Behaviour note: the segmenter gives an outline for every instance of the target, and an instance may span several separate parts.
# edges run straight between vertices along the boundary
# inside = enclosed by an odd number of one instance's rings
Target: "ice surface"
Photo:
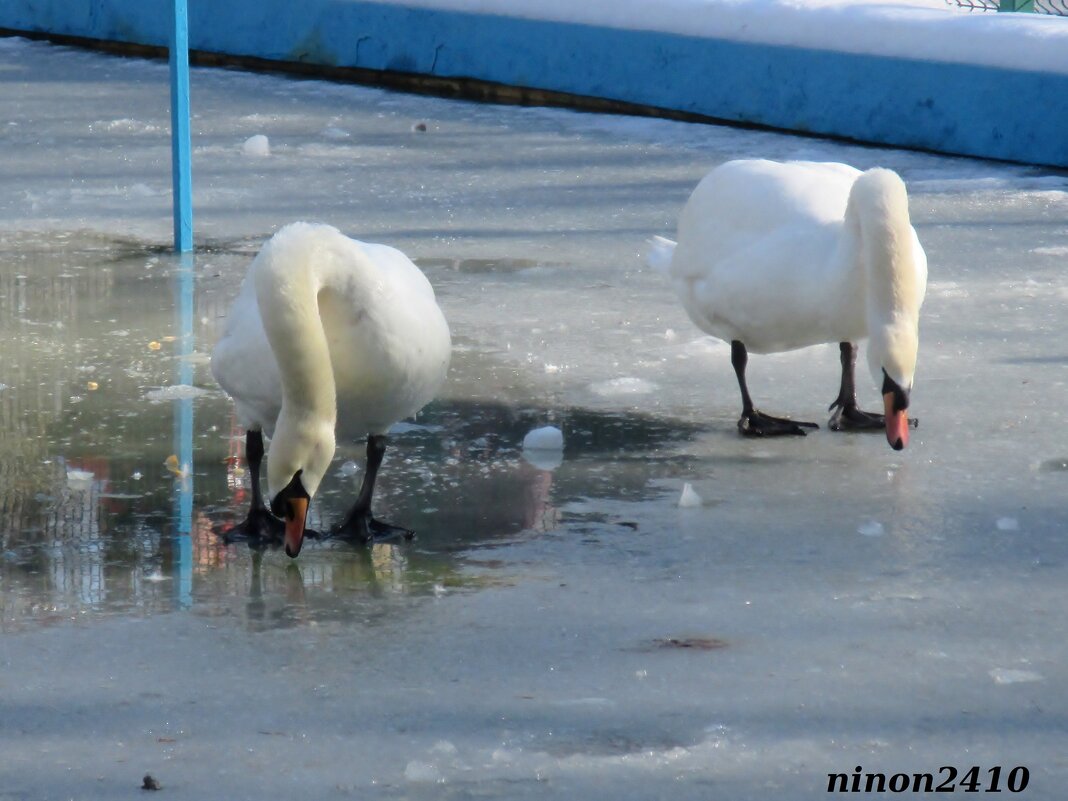
[[[166,65],[0,39],[5,119],[0,130],[0,558],[0,798],[127,800],[150,771],[170,799],[415,798],[826,799],[826,773],[864,767],[913,772],[950,765],[1031,765],[1030,799],[1059,799],[1068,777],[1062,752],[1068,675],[1065,410],[1068,180],[1062,173],[699,125],[469,104],[231,71],[193,70],[197,252],[191,268],[171,255]],[[911,411],[921,420],[908,449],[895,454],[881,437],[816,431],[804,438],[753,442],[737,435],[740,400],[727,346],[695,330],[664,280],[643,264],[644,241],[673,234],[678,209],[711,166],[737,156],[830,159],[896,168],[910,186],[912,215],[930,258],[932,285],[921,319],[921,352]],[[212,381],[205,360],[251,256],[275,228],[296,219],[324,219],[361,238],[395,244],[420,262],[446,311],[457,345],[446,390],[416,420],[394,427],[375,493],[375,514],[418,531],[414,542],[365,546],[311,539],[297,561],[216,536],[246,513],[250,486],[231,406]],[[750,358],[749,388],[764,411],[820,421],[839,384],[837,347]],[[312,510],[312,526],[326,531],[350,506],[366,444],[343,441]],[[566,434],[567,458],[547,470],[525,459],[524,435],[549,422]],[[238,144],[258,132],[273,140],[270,159],[243,159]],[[860,374],[860,406],[878,409],[880,389]],[[167,386],[202,389],[151,404],[144,396]],[[680,512],[680,488],[689,482],[705,503]],[[78,491],[67,482],[71,470],[94,476]],[[1025,537],[997,529],[1011,516]],[[857,535],[877,522],[882,536]]]

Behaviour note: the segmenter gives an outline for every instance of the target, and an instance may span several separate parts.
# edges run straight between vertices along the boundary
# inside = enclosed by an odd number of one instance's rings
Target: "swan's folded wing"
[[[212,373],[218,383],[234,399],[239,423],[244,428],[261,428],[271,437],[281,406],[281,382],[277,367],[263,328],[251,281],[246,280],[229,312],[224,333],[212,353],[211,366]]]

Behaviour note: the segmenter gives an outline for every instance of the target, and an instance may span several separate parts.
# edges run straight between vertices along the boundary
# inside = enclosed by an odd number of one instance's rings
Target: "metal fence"
[[[1068,16],[1068,0],[946,0],[947,5],[956,6],[971,11],[1006,11],[1031,12],[1064,16]]]

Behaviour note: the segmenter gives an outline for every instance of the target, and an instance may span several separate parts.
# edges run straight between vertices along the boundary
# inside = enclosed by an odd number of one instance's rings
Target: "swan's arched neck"
[[[276,237],[257,259],[254,276],[257,300],[266,335],[278,367],[282,385],[282,402],[268,461],[268,485],[275,493],[290,482],[297,471],[302,471],[302,483],[308,494],[314,495],[333,457],[336,416],[336,388],[327,339],[319,313],[318,296],[324,284],[312,261],[315,254],[299,251],[289,239]]]

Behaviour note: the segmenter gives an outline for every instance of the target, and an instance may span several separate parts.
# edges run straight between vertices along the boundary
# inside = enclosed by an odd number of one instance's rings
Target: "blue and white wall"
[[[197,50],[280,61],[477,80],[652,106],[743,123],[958,154],[1068,167],[1068,50],[1064,51],[1065,71],[846,52],[829,48],[768,43],[567,21],[551,21],[396,2],[365,2],[361,0],[189,0],[191,47]],[[167,43],[168,0],[4,0],[0,5],[0,29],[160,46]],[[1062,31],[1068,44],[1067,18]]]

